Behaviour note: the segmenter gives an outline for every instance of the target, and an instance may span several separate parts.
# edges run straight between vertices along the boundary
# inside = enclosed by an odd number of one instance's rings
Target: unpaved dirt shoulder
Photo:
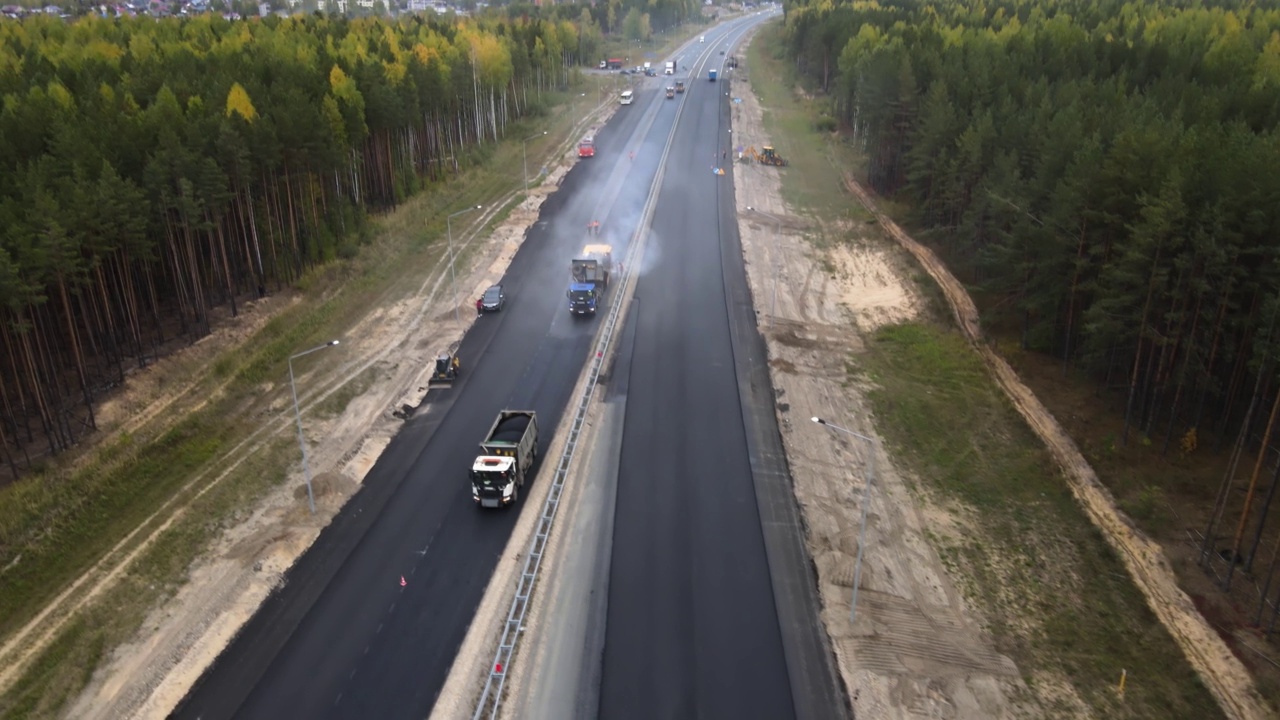
[[[978,719],[1036,716],[1035,708],[1016,703],[1012,698],[1028,696],[1015,664],[997,652],[977,613],[967,605],[926,536],[925,527],[960,523],[938,508],[922,507],[887,454],[877,450],[875,480],[870,501],[857,621],[851,624],[849,609],[869,447],[810,423],[809,416],[820,416],[863,435],[878,436],[863,389],[846,383],[848,354],[862,347],[868,334],[883,324],[910,320],[921,303],[902,273],[896,253],[869,240],[818,252],[804,239],[811,221],[792,214],[781,200],[779,169],[740,162],[733,168],[740,229],[749,281],[769,354],[770,373],[777,397],[778,420],[806,528],[806,541],[817,568],[823,623],[831,638],[839,668],[858,717],[891,718],[941,717]],[[738,143],[758,147],[769,143],[761,119],[761,109],[748,81],[740,79],[733,85],[742,102],[735,105],[733,123]],[[782,222],[746,210],[750,207],[765,211]]]
[[[1095,525],[1120,556],[1137,586],[1229,718],[1251,719],[1275,718],[1276,714],[1258,692],[1248,672],[1177,584],[1176,576],[1160,546],[1136,528],[1118,508],[1114,499],[1062,427],[1003,358],[994,352],[984,340],[977,310],[964,288],[930,250],[916,242],[880,210],[868,190],[847,174],[845,184],[897,243],[916,258],[942,290],[962,332],[979,353],[1012,403],[1049,449],[1067,477],[1073,493]]]

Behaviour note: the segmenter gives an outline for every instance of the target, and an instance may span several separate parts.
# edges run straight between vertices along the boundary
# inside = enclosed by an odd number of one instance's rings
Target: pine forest
[[[40,457],[58,453],[95,429],[94,402],[119,383],[129,369],[145,365],[170,347],[193,342],[209,332],[213,308],[237,313],[237,303],[287,286],[315,266],[357,252],[368,231],[366,219],[481,158],[477,150],[502,138],[510,122],[542,110],[541,91],[568,86],[577,65],[597,63],[606,33],[647,34],[690,19],[698,6],[689,0],[626,4],[615,1],[604,5],[491,10],[470,18],[423,16],[350,19],[320,14],[230,20],[215,14],[183,18],[32,17],[0,25],[0,472],[17,477]]]
[[[1124,419],[1116,445],[1143,443],[1168,456],[1213,444],[1227,459],[1197,492],[1215,504],[1197,528],[1200,559],[1228,587],[1234,574],[1252,573],[1258,587],[1247,615],[1270,629],[1276,626],[1276,545],[1262,542],[1280,472],[1280,170],[1280,10],[1271,2],[1123,2],[1116,0],[996,0],[981,2],[813,2],[787,1],[784,49],[808,84],[826,95],[830,118],[866,160],[866,178],[879,193],[903,201],[918,232],[974,291],[989,327],[1019,340],[1023,348],[1056,357],[1063,373],[1084,373]]]

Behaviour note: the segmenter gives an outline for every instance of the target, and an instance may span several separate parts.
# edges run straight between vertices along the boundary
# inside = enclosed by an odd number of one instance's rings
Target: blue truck
[[[580,256],[573,258],[571,265],[571,283],[567,292],[570,313],[576,316],[595,315],[599,308],[608,285],[611,271],[612,248],[608,245],[587,245]]]
[[[714,82],[717,80],[717,69],[709,69],[709,81]]]
[[[575,283],[571,284],[568,292],[570,312],[575,315],[594,315],[597,311],[601,297],[594,283]]]

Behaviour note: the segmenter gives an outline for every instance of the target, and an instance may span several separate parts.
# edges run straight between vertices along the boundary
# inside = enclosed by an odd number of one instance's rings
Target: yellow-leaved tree
[[[226,116],[238,115],[248,123],[252,123],[257,118],[257,112],[246,90],[237,81],[231,87],[227,97],[225,112]]]
[[[500,135],[502,129],[499,124],[505,125],[506,116],[505,107],[508,95],[507,90],[514,71],[509,50],[501,40],[489,33],[476,33],[470,35],[471,52],[476,81],[477,118],[482,117],[487,121],[492,138],[496,141]],[[500,101],[504,111],[499,112],[498,105]]]

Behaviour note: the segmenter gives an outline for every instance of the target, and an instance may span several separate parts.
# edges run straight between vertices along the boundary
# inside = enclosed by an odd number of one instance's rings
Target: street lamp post
[[[831,423],[819,417],[811,417],[812,421],[869,443],[870,458],[867,464],[867,473],[862,504],[857,557],[855,563],[855,573],[852,591],[850,616],[851,624],[856,621],[857,598],[859,587],[861,570],[865,545],[865,535],[871,488],[874,480],[876,467],[876,441],[872,438]]]
[[[292,363],[293,360],[317,351],[340,344],[338,339],[332,341],[291,356],[288,360],[290,383],[298,435],[301,450],[304,475],[308,496],[309,506],[311,514],[315,515],[315,507],[308,453],[300,417],[300,412]]]
[[[776,298],[778,279],[778,263],[779,243],[781,223],[781,218],[770,213],[748,206],[747,210],[761,215],[774,220],[775,224],[774,250],[772,260],[771,304],[768,322],[768,326],[772,327],[774,315],[776,314]]]
[[[454,265],[454,255],[452,247],[451,230],[451,218],[460,215],[476,210],[481,209],[481,204],[465,209],[447,216],[447,238],[450,263],[451,282],[452,292],[454,297],[455,315],[455,322],[460,322],[459,311],[459,299],[457,294],[456,279],[456,273]]]
[[[528,195],[528,184],[527,161],[527,142],[534,139],[547,135],[546,130],[541,133],[530,137],[522,141],[522,157],[524,173],[524,191],[527,198]]]

